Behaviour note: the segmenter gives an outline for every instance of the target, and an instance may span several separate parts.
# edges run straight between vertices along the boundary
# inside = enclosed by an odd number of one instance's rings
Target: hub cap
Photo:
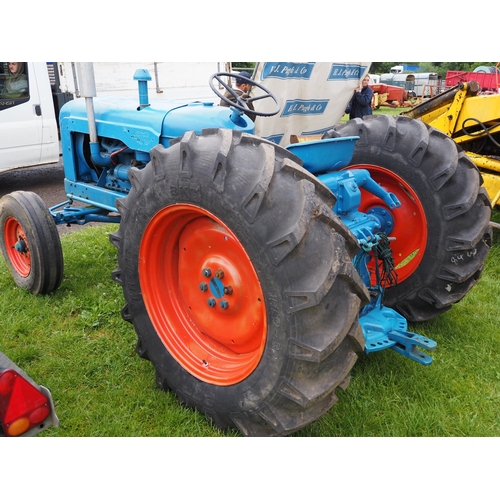
[[[139,262],[139,278],[144,301],[150,318],[160,339],[170,353],[182,367],[198,379],[212,384],[224,386],[235,384],[246,378],[257,366],[264,351],[267,329],[267,319],[263,292],[253,264],[241,243],[225,224],[210,213],[198,207],[186,204],[178,204],[163,209],[154,216],[146,228],[140,245]]]
[[[10,217],[5,221],[4,230],[4,240],[7,253],[10,261],[16,272],[25,279],[29,275],[31,268],[31,259],[28,241],[22,227],[15,218]]]

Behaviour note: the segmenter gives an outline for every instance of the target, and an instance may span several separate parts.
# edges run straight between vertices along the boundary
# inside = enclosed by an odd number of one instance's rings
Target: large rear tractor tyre
[[[3,255],[15,282],[19,287],[27,290],[34,294],[49,294],[57,289],[62,281],[63,273],[63,254],[59,235],[52,216],[40,197],[36,193],[21,191],[16,191],[4,196],[0,201],[0,244]]]
[[[349,168],[364,168],[369,170],[374,180],[398,197],[403,206],[391,212],[395,222],[389,236],[397,238],[391,245],[398,274],[398,284],[386,290],[385,304],[397,310],[410,321],[419,322],[438,316],[464,297],[480,277],[493,238],[490,229],[491,205],[486,191],[481,187],[482,179],[479,171],[452,139],[419,121],[403,116],[376,115],[343,123],[328,132],[323,137],[360,135]],[[365,212],[387,208],[379,199],[363,191],[360,211]]]
[[[351,369],[365,342],[357,319],[360,307],[368,300],[367,291],[351,263],[358,250],[356,242],[332,211],[335,200],[328,190],[294,161],[291,154],[269,142],[247,134],[220,129],[206,130],[200,135],[189,132],[166,148],[157,145],[151,152],[151,161],[143,170],[131,169],[132,190],[117,204],[122,217],[120,228],[110,239],[118,250],[119,267],[112,275],[122,286],[126,303],[121,316],[134,324],[138,337],[137,352],[155,365],[157,386],[174,391],[182,402],[203,412],[219,429],[236,428],[246,436],[288,435],[322,416],[336,401],[335,389],[347,387]]]

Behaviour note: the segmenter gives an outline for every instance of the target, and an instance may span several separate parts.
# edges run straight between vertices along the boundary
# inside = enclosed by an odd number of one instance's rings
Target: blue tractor
[[[3,197],[0,205],[1,247],[16,284],[35,294],[56,291],[63,277],[63,257],[56,225],[119,221],[119,229],[109,237],[118,252],[118,266],[111,277],[122,286],[125,302],[121,317],[134,325],[138,338],[137,353],[155,366],[157,386],[175,392],[182,402],[204,413],[218,428],[236,428],[247,436],[287,435],[299,430],[328,411],[337,400],[336,389],[347,387],[357,355],[390,348],[426,366],[436,342],[408,331],[408,321],[421,322],[441,314],[466,295],[479,278],[491,244],[491,207],[478,170],[449,137],[408,117],[375,116],[353,120],[332,128],[321,140],[296,143],[284,148],[254,135],[254,124],[246,115],[248,102],[240,99],[222,79],[232,74],[219,73],[211,77],[210,86],[230,107],[208,103],[148,102],[148,71],[137,70],[139,99],[94,99],[95,89],[83,90],[87,98],[67,102],[59,113],[67,201],[47,209],[35,193],[15,192]],[[255,81],[247,80],[266,93],[255,99],[273,99],[279,112],[278,99]],[[215,81],[230,89],[236,102],[222,95]]]

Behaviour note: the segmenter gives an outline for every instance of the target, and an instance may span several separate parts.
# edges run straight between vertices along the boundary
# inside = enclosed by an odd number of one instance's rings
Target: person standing
[[[355,89],[353,96],[345,111],[345,112],[349,114],[350,119],[357,118],[362,118],[368,115],[372,115],[372,109],[371,105],[373,96],[373,92],[369,85],[369,75],[366,75],[363,79],[361,85]]]

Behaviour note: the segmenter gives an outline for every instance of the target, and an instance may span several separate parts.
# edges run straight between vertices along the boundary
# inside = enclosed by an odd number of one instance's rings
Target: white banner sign
[[[254,75],[255,81],[267,88],[278,98],[281,108],[280,112],[272,117],[256,117],[256,135],[272,141],[284,147],[290,144],[290,136],[320,135],[339,123],[356,87],[361,85],[361,79],[369,72],[370,62],[314,62],[304,63],[282,62],[259,62]],[[254,102],[256,111],[271,112],[277,105],[269,98]],[[255,86],[252,91],[252,97],[264,94]]]

